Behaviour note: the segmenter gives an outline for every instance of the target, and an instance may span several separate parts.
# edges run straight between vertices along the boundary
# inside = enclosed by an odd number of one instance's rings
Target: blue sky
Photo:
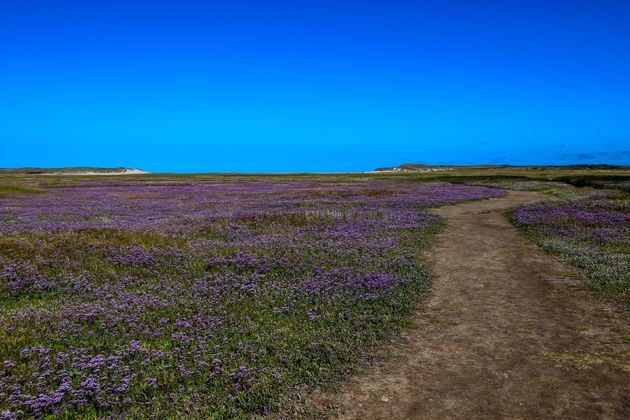
[[[406,162],[444,164],[460,163],[560,164],[582,162],[630,163],[630,2],[625,0],[523,1],[232,1],[53,1],[1,0],[0,5],[0,167],[33,166],[129,166],[154,171],[359,171]]]

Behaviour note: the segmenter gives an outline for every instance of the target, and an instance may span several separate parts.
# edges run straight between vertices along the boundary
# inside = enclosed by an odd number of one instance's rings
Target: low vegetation
[[[134,416],[223,418],[270,412],[295,386],[331,383],[360,356],[362,349],[396,331],[405,317],[429,288],[429,275],[419,256],[442,222],[424,209],[430,206],[501,195],[500,189],[476,186],[392,182],[375,179],[325,183],[286,178],[281,182],[250,178],[196,181],[174,177],[170,179],[106,179],[77,180],[34,194],[13,194],[0,198],[0,411],[4,418]]]
[[[560,199],[519,208],[512,213],[513,222],[543,248],[587,272],[592,288],[627,307],[630,266],[628,197],[617,184],[612,192],[553,179],[567,176],[576,179],[593,177],[596,184],[610,174],[583,170],[553,172],[503,168],[459,170],[447,173],[392,173],[332,175],[184,175],[146,174],[113,178],[22,175],[0,177],[0,201],[0,412],[4,418],[137,416],[222,418],[264,414],[279,408],[280,402],[296,388],[332,384],[345,374],[366,348],[400,329],[411,310],[427,293],[431,277],[420,256],[443,223],[427,207],[503,195],[505,189],[542,191]]]
[[[15,194],[25,194],[41,192],[44,190],[43,189],[24,186],[8,185],[0,185],[0,197]]]
[[[564,261],[585,271],[590,280],[589,285],[600,294],[630,309],[630,195],[619,192],[594,194],[588,197],[569,201],[544,202],[526,206],[513,210],[512,217],[514,224],[524,230],[531,239],[547,251],[558,256]]]

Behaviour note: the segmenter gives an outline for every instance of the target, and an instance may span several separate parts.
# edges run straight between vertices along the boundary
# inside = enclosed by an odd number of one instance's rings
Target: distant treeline
[[[620,189],[630,193],[630,176],[624,175],[571,175],[569,176],[564,176],[553,178],[553,181],[564,182],[572,185],[576,187],[590,187],[600,189],[605,189],[607,188]]]
[[[581,170],[585,170],[589,169],[598,170],[598,169],[605,170],[626,170],[630,169],[630,166],[624,165],[599,164],[575,164],[573,165],[546,166],[541,166],[542,169],[549,168],[570,169]]]
[[[407,163],[391,167],[376,168],[374,171],[426,171],[432,168],[459,168],[482,169],[516,168],[520,169],[539,170],[559,169],[574,170],[629,170],[630,166],[624,165],[600,164],[582,164],[560,165],[526,165],[522,166],[518,165],[500,164],[461,165],[437,165],[417,164]]]

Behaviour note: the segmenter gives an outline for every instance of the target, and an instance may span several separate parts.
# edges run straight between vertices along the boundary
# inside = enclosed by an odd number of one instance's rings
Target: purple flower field
[[[502,195],[499,189],[472,186],[385,181],[321,182],[226,179],[218,181],[83,181],[30,194],[10,194],[0,197],[0,418],[60,417],[165,416],[229,417],[269,413],[297,386],[325,384],[340,376],[361,354],[362,349],[394,332],[402,319],[427,291],[430,277],[420,258],[422,250],[442,223],[426,207]],[[607,235],[627,241],[627,233],[608,228],[605,220],[587,235]],[[537,211],[525,209],[516,214],[519,221],[537,225]],[[625,218],[618,210],[605,211],[628,226],[627,209]]]
[[[549,202],[526,206],[513,210],[512,217],[515,224],[526,231],[530,237],[544,249],[559,256],[565,261],[584,270],[589,277],[591,287],[626,307],[630,307],[630,200],[626,194],[618,194],[598,195],[572,202]]]

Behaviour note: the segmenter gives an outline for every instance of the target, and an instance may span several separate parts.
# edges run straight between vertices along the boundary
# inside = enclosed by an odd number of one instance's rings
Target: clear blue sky
[[[145,1],[54,1],[0,0],[0,167],[31,166],[126,166],[161,171],[354,171],[406,162],[429,163],[551,163],[598,162],[630,164],[630,0],[417,1]]]

